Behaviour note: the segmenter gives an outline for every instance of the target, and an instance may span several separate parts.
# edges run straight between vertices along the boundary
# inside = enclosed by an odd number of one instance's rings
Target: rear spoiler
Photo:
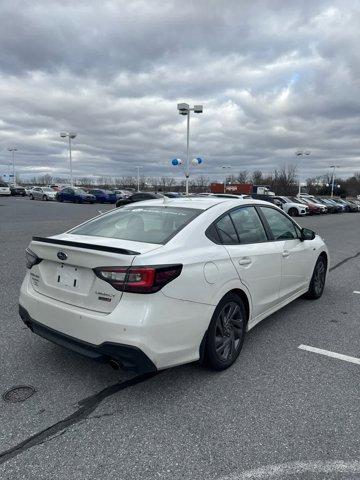
[[[50,238],[33,236],[32,239],[33,241],[51,244],[68,246],[75,247],[83,249],[101,251],[115,253],[125,255],[138,255],[141,253],[135,251],[119,248],[107,246],[90,244],[86,243],[76,242],[66,240],[62,240]]]

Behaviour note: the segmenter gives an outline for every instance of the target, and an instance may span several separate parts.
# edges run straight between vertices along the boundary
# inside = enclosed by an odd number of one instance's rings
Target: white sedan
[[[138,372],[152,371],[199,360],[218,370],[228,368],[239,355],[246,331],[274,312],[302,295],[315,300],[322,295],[329,263],[328,250],[323,240],[311,230],[303,229],[281,210],[272,204],[251,199],[244,200],[212,197],[187,197],[144,201],[105,213],[65,233],[48,238],[34,237],[27,251],[27,272],[21,288],[20,301],[20,315],[27,326],[35,333],[79,353]]]
[[[29,191],[29,196],[30,200],[34,200],[35,199],[47,201],[50,200],[55,200],[56,198],[57,191],[49,187],[34,187]]]
[[[10,196],[11,195],[11,191],[9,186],[5,183],[1,181],[0,182],[0,195]]]

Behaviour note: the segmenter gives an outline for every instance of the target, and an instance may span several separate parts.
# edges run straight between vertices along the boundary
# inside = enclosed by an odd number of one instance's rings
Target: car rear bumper
[[[139,373],[155,372],[157,369],[154,364],[139,348],[132,346],[119,344],[111,342],[105,342],[100,345],[95,345],[72,337],[42,324],[31,318],[27,310],[19,304],[19,314],[23,322],[34,333],[60,346],[64,347],[87,357],[103,363],[115,364],[126,370],[130,370]]]
[[[214,310],[215,306],[181,300],[169,297],[160,292],[149,295],[138,295],[124,292],[121,300],[111,313],[103,313],[71,305],[39,293],[34,290],[27,274],[21,287],[19,304],[27,314],[23,316],[31,323],[39,325],[33,331],[39,334],[39,328],[44,327],[46,335],[41,335],[48,338],[48,331],[57,333],[61,338],[74,340],[61,343],[71,349],[76,341],[83,353],[91,351],[91,357],[95,351],[99,360],[113,358],[125,368],[130,368],[129,362],[124,363],[124,347],[133,351],[137,350],[142,352],[158,370],[198,360],[200,345]],[[115,354],[113,351],[114,345],[120,347]],[[139,368],[135,365],[132,370]]]

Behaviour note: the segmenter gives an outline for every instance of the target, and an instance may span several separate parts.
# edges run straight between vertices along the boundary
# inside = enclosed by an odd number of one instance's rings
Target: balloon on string
[[[177,159],[172,159],[171,162],[173,166],[177,166],[182,164],[182,160],[180,159],[175,158]]]
[[[199,157],[192,159],[191,163],[195,166],[199,165],[204,161]]]

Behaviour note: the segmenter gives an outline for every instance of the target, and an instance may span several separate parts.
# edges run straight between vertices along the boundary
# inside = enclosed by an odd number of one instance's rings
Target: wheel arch
[[[229,294],[233,293],[239,296],[242,300],[244,304],[246,312],[246,326],[248,323],[250,318],[251,310],[251,303],[249,295],[241,288],[236,287],[231,289],[224,293],[218,301],[216,306]],[[205,358],[205,347],[208,330],[211,320],[210,318],[208,327],[205,332],[199,347],[199,355],[200,359],[199,360],[201,364],[204,363]]]

